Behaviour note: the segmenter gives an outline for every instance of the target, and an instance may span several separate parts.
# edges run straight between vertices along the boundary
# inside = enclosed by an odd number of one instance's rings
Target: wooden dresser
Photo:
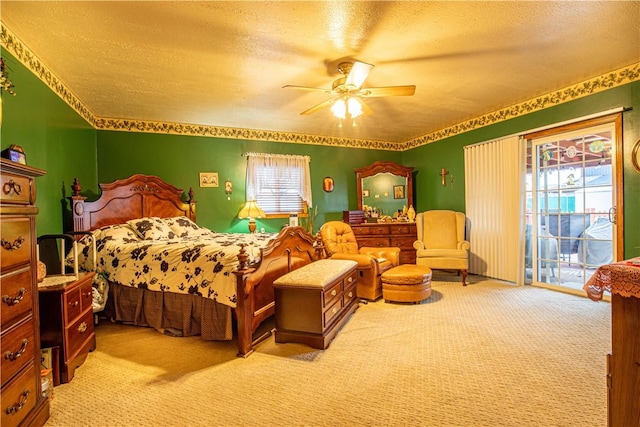
[[[359,247],[398,247],[401,249],[400,256],[400,264],[415,264],[416,260],[416,252],[413,246],[414,241],[417,240],[417,231],[415,223],[397,222],[399,223],[373,223],[351,224],[350,225],[356,237]]]
[[[40,369],[41,349],[40,345],[38,300],[37,296],[35,219],[38,212],[35,202],[36,193],[35,184],[35,177],[44,175],[45,171],[12,162],[5,159],[0,159],[0,172],[2,189],[0,199],[0,228],[1,240],[0,255],[1,321],[0,344],[2,351],[1,362],[1,406],[0,423],[3,427],[24,426],[42,426],[49,417],[49,401],[42,393]]]
[[[357,262],[349,260],[338,260],[324,259],[308,264],[281,277],[274,282],[276,321],[275,342],[280,343],[295,342],[305,344],[315,348],[326,349],[340,329],[345,324],[349,317],[358,307],[358,299],[356,295],[357,271]]]
[[[40,313],[41,325],[40,324],[41,342],[43,347],[59,347],[59,366],[54,366],[54,385],[61,383],[68,383],[73,379],[76,368],[82,365],[86,359],[89,352],[94,350],[96,346],[93,318],[92,295],[92,283],[95,272],[81,274],[79,280],[69,283],[39,288]]]

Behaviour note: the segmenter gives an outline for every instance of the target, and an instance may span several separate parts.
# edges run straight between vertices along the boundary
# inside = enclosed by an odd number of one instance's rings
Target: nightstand
[[[74,378],[75,369],[82,365],[90,352],[96,348],[96,344],[94,328],[92,300],[92,283],[95,272],[81,273],[78,279],[70,282],[39,287],[40,331],[42,348],[56,347],[60,349],[58,366],[53,366],[55,379],[59,378],[61,383],[68,383]]]

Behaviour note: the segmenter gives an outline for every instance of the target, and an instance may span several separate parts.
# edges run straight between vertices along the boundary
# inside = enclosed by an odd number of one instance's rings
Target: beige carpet
[[[272,336],[258,345],[255,353],[245,359],[235,357],[235,343],[204,342],[198,338],[172,338],[149,329],[102,322],[97,329],[97,349],[88,358],[71,383],[55,387],[48,426],[485,426],[606,426],[605,356],[610,350],[610,304],[532,287],[516,287],[472,276],[470,286],[462,287],[457,278],[445,275],[434,279],[432,298],[421,305],[399,305],[380,302],[361,305],[326,351],[318,351],[299,344],[274,344]]]

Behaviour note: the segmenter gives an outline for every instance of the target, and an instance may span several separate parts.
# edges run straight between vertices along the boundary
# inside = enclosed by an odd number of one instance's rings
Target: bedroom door
[[[528,136],[530,173],[528,177],[528,210],[531,214],[527,226],[527,271],[533,284],[582,294],[584,284],[600,265],[608,264],[616,260],[619,233],[618,226],[622,210],[621,202],[617,197],[620,178],[616,172],[617,149],[620,138],[619,120],[607,118],[596,119],[541,134]]]

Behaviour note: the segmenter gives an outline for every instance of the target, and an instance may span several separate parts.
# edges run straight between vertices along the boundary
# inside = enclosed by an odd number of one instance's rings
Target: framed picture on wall
[[[404,199],[405,197],[405,186],[403,185],[397,185],[393,186],[393,191],[394,199]]]
[[[218,179],[218,173],[199,173],[199,183],[200,187],[217,187],[219,186]]]

